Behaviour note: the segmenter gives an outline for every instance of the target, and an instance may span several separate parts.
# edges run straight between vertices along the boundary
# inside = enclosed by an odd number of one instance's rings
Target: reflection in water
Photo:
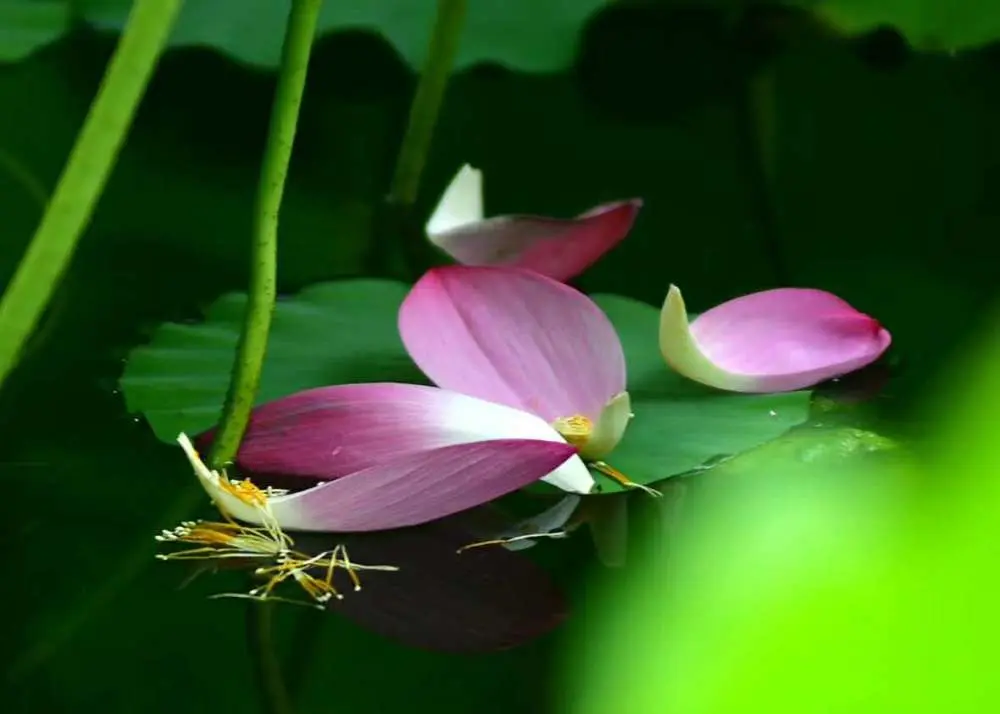
[[[369,571],[361,574],[361,588],[357,591],[348,569],[314,568],[309,574],[319,578],[332,577],[332,586],[345,596],[328,600],[325,606],[373,632],[415,648],[452,652],[484,652],[508,649],[528,642],[552,630],[568,615],[564,595],[544,571],[526,557],[497,546],[458,551],[481,536],[468,526],[465,516],[410,528],[370,533],[344,534],[290,533],[296,550],[309,556],[341,550],[354,562],[389,564],[399,569],[394,571]],[[261,565],[259,560],[253,562],[229,559],[212,564],[218,568],[239,568],[255,572]],[[274,600],[284,598],[283,592],[275,592]],[[297,596],[291,589],[289,599]]]

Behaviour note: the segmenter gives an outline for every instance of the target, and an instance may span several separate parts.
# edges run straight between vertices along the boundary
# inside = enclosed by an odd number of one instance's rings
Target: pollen
[[[221,474],[218,482],[221,489],[239,500],[246,505],[263,510],[267,508],[269,499],[275,496],[285,495],[286,491],[271,488],[261,489],[248,479],[233,481],[227,478],[225,474]]]
[[[561,417],[555,420],[552,425],[555,430],[570,444],[578,448],[585,446],[590,439],[593,433],[594,427],[592,420],[585,416],[577,414],[569,417]]]

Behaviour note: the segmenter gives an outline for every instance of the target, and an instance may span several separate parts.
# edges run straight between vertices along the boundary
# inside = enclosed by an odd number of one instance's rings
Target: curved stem
[[[182,0],[135,0],[118,44],[46,211],[16,272],[0,301],[0,385],[16,365],[24,343],[32,332],[67,266],[77,243],[92,215],[131,124],[138,105],[168,38]]]
[[[285,34],[282,58],[255,206],[249,295],[243,324],[218,434],[211,451],[210,464],[220,469],[235,458],[257,394],[276,296],[277,238],[279,212],[292,151],[313,41],[322,0],[293,0]]]
[[[370,274],[414,279],[429,262],[430,249],[425,243],[422,230],[415,225],[412,209],[417,199],[420,182],[429,153],[435,127],[459,43],[466,13],[467,0],[438,0],[437,11],[426,59],[409,112],[406,129],[398,155],[390,188],[383,206],[378,212],[369,247],[366,267]]]
[[[247,611],[247,638],[250,650],[254,655],[254,663],[256,670],[256,679],[260,684],[265,711],[269,714],[292,714],[293,710],[290,698],[282,677],[280,663],[275,653],[273,638],[273,616],[274,604],[264,601],[250,605]]]
[[[423,170],[428,156],[438,115],[459,43],[466,12],[467,0],[438,0],[438,7],[426,60],[411,107],[406,131],[397,161],[388,199],[391,204],[397,204],[408,208],[415,203]]]

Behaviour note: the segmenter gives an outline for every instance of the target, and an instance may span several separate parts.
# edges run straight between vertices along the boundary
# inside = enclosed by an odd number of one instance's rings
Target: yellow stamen
[[[277,539],[271,530],[264,528],[252,528],[229,522],[186,521],[172,530],[165,530],[155,537],[156,541],[194,544],[202,547],[157,556],[161,560],[178,559],[229,557],[274,557],[287,550],[292,544],[291,539],[282,532]]]
[[[342,599],[343,595],[338,592],[332,581],[334,572],[337,567],[344,568],[351,579],[356,592],[361,589],[360,579],[357,570],[399,571],[396,566],[366,566],[353,563],[349,560],[345,546],[339,544],[331,551],[327,551],[311,557],[298,553],[291,553],[281,556],[274,565],[256,569],[255,574],[268,577],[268,581],[263,585],[251,591],[250,594],[264,598],[268,597],[279,584],[290,578],[294,579],[299,586],[318,603],[327,603],[331,598]],[[307,571],[313,568],[325,568],[325,578],[317,578]]]
[[[634,482],[629,479],[621,472],[602,461],[596,461],[589,464],[592,468],[615,481],[625,488],[641,490],[654,497],[661,497],[662,493],[650,487]]]
[[[272,593],[277,586],[289,579],[293,580],[319,605],[342,596],[333,585],[333,574],[337,567],[346,570],[356,591],[361,589],[359,570],[397,571],[396,566],[370,566],[352,563],[343,544],[312,557],[293,550],[294,542],[281,528],[271,509],[270,498],[285,495],[287,491],[268,488],[262,489],[247,479],[232,481],[225,474],[208,468],[185,434],[177,438],[199,478],[256,511],[261,527],[252,527],[236,522],[221,504],[216,504],[226,522],[187,521],[171,531],[164,531],[155,538],[159,541],[190,544],[198,547],[156,556],[163,560],[181,559],[256,558],[270,560],[273,564],[259,567],[254,574],[268,578],[264,584],[250,591],[249,596],[258,599],[275,599]],[[325,569],[325,577],[318,577],[308,572],[314,569]]]
[[[267,507],[270,496],[285,495],[286,491],[268,488],[262,490],[248,479],[232,481],[223,472],[219,477],[219,485],[221,489],[247,505],[263,509]]]
[[[349,559],[345,546],[339,545],[332,550],[311,556],[292,550],[293,540],[278,528],[258,528],[245,526],[232,522],[187,521],[171,531],[164,530],[155,540],[162,542],[188,543],[199,547],[156,556],[162,560],[191,560],[228,558],[243,559],[270,559],[274,564],[257,568],[254,574],[268,578],[264,584],[250,591],[249,595],[258,599],[274,599],[272,593],[277,586],[289,579],[294,580],[320,606],[333,598],[339,599],[343,597],[333,585],[333,573],[338,567],[346,570],[357,592],[362,587],[357,571],[364,570],[397,571],[396,566],[356,564]],[[325,577],[317,577],[307,572],[313,569],[325,569]]]
[[[569,417],[561,417],[555,420],[552,425],[555,430],[570,444],[578,448],[584,447],[590,439],[592,435],[594,426],[592,420],[585,416],[577,414]]]

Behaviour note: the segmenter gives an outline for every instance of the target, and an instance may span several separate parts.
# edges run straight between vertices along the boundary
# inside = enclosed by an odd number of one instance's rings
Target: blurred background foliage
[[[463,161],[485,171],[487,211],[572,215],[602,201],[641,195],[646,204],[629,239],[579,280],[580,287],[658,304],[671,281],[681,286],[694,311],[753,290],[789,283],[831,290],[882,321],[894,333],[893,376],[873,409],[882,433],[920,435],[924,427],[909,409],[979,326],[998,289],[994,271],[1000,254],[1000,46],[989,45],[999,11],[981,0],[949,3],[889,1],[874,3],[824,0],[782,8],[740,2],[473,1],[457,73],[449,89],[419,200],[425,212]],[[222,292],[245,289],[251,208],[274,82],[272,69],[287,2],[188,1],[173,50],[165,56],[95,217],[28,355],[1,395],[0,476],[12,508],[0,527],[8,574],[4,633],[5,711],[197,712],[254,708],[258,696],[245,645],[242,608],[200,597],[213,590],[197,581],[179,594],[181,572],[153,562],[152,534],[186,516],[201,502],[177,453],[126,412],[115,386],[127,350],[163,320],[191,321]],[[364,274],[372,221],[391,174],[432,13],[432,3],[372,2],[361,11],[328,1],[324,32],[314,56],[282,218],[280,290],[293,293],[317,281]],[[10,277],[40,215],[110,55],[125,0],[0,0],[0,276]],[[562,631],[514,652],[478,657],[422,653],[384,641],[339,618],[312,619],[283,612],[278,633],[298,674],[301,711],[545,712],[566,688],[552,679],[553,652],[571,641]],[[588,581],[593,558],[588,540],[575,537],[530,551],[569,591],[577,622],[604,611]],[[297,632],[322,625],[322,637],[313,651],[296,644]]]

